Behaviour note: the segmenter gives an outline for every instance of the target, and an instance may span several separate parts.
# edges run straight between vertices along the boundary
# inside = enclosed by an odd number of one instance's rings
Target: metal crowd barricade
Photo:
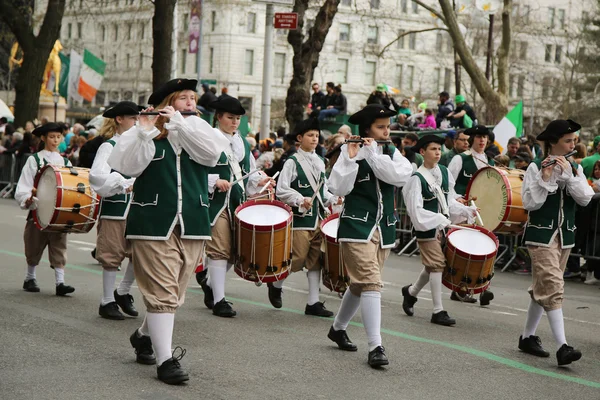
[[[417,253],[418,251],[418,247],[416,243],[416,236],[413,235],[413,225],[407,212],[401,189],[396,189],[396,212],[398,221],[396,225],[396,237],[398,241],[398,246],[403,248],[396,255],[404,255],[406,252],[409,257]]]
[[[0,186],[2,189],[0,192],[0,197],[5,198],[11,195],[16,185],[14,181],[16,158],[13,153],[2,153],[0,156]]]
[[[572,255],[579,256],[585,259],[591,259],[596,260],[600,259],[600,199],[596,198],[591,201],[586,207],[578,207],[576,218],[576,240],[575,247],[572,251]]]

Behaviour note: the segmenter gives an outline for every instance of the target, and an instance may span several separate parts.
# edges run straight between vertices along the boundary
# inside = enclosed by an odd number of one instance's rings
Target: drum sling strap
[[[325,211],[326,209],[323,200],[320,195],[320,175],[314,166],[301,154],[298,151],[295,155],[298,162],[304,171],[306,176],[313,191],[316,195],[316,198]],[[317,174],[315,177],[315,173]]]
[[[50,164],[45,158],[43,159],[40,158],[37,152],[33,156],[35,160],[38,167],[38,172],[45,166],[49,164]],[[68,159],[65,157],[63,157],[64,166],[67,167],[68,165]]]

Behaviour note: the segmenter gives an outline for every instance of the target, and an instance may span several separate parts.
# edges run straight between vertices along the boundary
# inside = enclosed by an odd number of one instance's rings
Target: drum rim
[[[496,235],[491,231],[486,228],[480,226],[474,225],[470,225],[467,227],[478,230],[489,237],[493,240],[496,246],[495,251],[484,255],[473,255],[465,252],[455,246],[450,242],[449,237],[453,232],[461,230],[460,228],[454,228],[450,229],[446,235],[447,240],[446,245],[458,255],[462,257],[465,257],[475,261],[484,261],[497,254],[499,247],[499,241]]]
[[[262,199],[254,199],[252,200],[248,200],[237,207],[234,212],[235,220],[243,227],[247,229],[251,229],[264,232],[264,231],[279,230],[285,228],[291,224],[293,220],[293,216],[291,208],[286,204],[278,200]],[[274,225],[268,226],[253,225],[240,219],[238,216],[239,211],[254,205],[271,205],[276,206],[282,208],[288,212],[289,214],[288,218],[284,221]]]
[[[32,212],[34,222],[36,226],[39,230],[43,230],[49,227],[56,222],[58,215],[57,208],[59,208],[62,203],[62,189],[57,191],[56,198],[54,209],[55,208],[51,218],[46,227],[44,227],[40,224],[38,216],[37,209]],[[34,188],[38,189],[37,188],[42,175],[48,168],[52,168],[56,179],[57,187],[62,186],[62,176],[60,173],[60,168],[51,164],[48,164],[40,169],[39,173],[36,176],[34,182]]]
[[[492,169],[498,172],[508,189],[509,187],[510,187],[510,183],[505,172],[493,166],[486,166],[476,171],[469,181],[465,194],[466,198],[468,199],[472,184],[476,177],[483,171],[488,169]],[[490,231],[493,232],[501,228],[504,222],[508,217],[510,213],[510,204],[512,204],[512,191],[508,190],[507,201],[507,206],[505,207],[505,211],[501,221]]]
[[[319,226],[322,234],[328,242],[334,243],[335,244],[339,244],[337,238],[334,238],[326,234],[323,229],[324,225],[325,225],[335,219],[339,219],[340,218],[340,214],[339,213],[335,213],[322,220]]]

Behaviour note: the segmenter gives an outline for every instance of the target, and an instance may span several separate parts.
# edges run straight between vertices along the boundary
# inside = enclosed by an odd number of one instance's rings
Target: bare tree
[[[154,14],[152,19],[153,45],[152,82],[153,90],[155,90],[170,79],[171,75],[172,61],[172,45],[173,23],[174,12],[177,0],[154,0]]]
[[[55,42],[59,37],[65,6],[65,0],[49,0],[43,22],[37,36],[34,34],[31,17],[33,11],[27,2],[16,0],[0,0],[1,17],[14,34],[23,52],[23,62],[18,74],[16,86],[15,111],[15,126],[24,126],[26,121],[34,119],[38,113],[40,90],[43,80],[43,74],[49,56]]]
[[[287,92],[286,103],[286,118],[292,130],[296,123],[303,119],[305,108],[309,101],[309,88],[315,69],[318,65],[320,53],[323,47],[327,35],[337,12],[340,0],[325,0],[316,17],[314,24],[308,32],[306,41],[303,31],[306,11],[309,7],[309,0],[296,0],[292,11],[298,13],[298,29],[289,31],[288,40],[293,49],[293,76]]]

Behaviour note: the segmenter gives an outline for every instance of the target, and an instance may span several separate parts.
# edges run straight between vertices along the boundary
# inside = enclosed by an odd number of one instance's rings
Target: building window
[[[217,22],[217,20],[216,11],[211,11],[211,31],[214,32],[216,28]]]
[[[185,13],[184,15],[183,13],[183,22],[182,27],[183,25],[183,30],[184,32],[188,32],[189,26],[189,14]]]
[[[551,62],[552,60],[552,45],[548,44],[545,47],[545,61],[547,62]]]
[[[82,9],[83,7],[83,0],[80,0],[79,3],[79,8]]]
[[[556,48],[554,63],[561,63],[562,58],[562,54],[563,50],[561,45],[557,45]]]
[[[275,53],[274,66],[274,74],[275,82],[280,84],[284,84],[285,75],[286,57],[286,53]]]
[[[369,0],[370,4],[370,8],[373,9],[379,9],[380,7],[380,0]]]
[[[337,64],[337,69],[336,71],[337,75],[336,79],[338,83],[343,84],[348,82],[348,74],[349,60],[347,59],[338,59]]]
[[[250,12],[252,13],[248,13],[247,18],[247,23],[246,32],[249,33],[256,33],[256,13]]]
[[[214,47],[210,47],[209,50],[209,73],[211,73],[211,75],[214,71]]]
[[[103,24],[101,27],[101,38],[102,42],[105,42],[106,40],[106,28]]]
[[[443,37],[441,33],[438,33],[436,36],[436,50],[437,52],[441,52],[442,51],[443,41]]]
[[[378,42],[378,27],[376,26],[369,26],[367,32],[367,43],[372,44],[377,44]]]
[[[542,91],[542,97],[547,98],[550,96],[550,91],[552,83],[552,79],[549,77],[545,77],[543,78]]]
[[[82,38],[82,24],[83,23],[79,22],[77,24],[77,36],[78,38]]]
[[[126,54],[126,68],[130,68],[131,67],[130,60],[130,54]]]
[[[522,98],[523,96],[525,81],[525,77],[526,76],[522,75],[518,77],[517,92],[517,97]]]
[[[115,52],[112,56],[112,63],[116,69],[118,66],[117,59],[117,55]]]
[[[528,42],[524,41],[521,41],[520,44],[519,59],[522,60],[526,60],[527,56],[527,54]]]
[[[145,23],[141,23],[140,26],[140,35],[142,40],[144,40],[146,35],[145,34],[145,30],[146,32],[145,25],[146,27]]]
[[[446,36],[446,52],[449,53],[453,53],[454,50],[452,38],[448,35],[444,35]]]
[[[432,89],[432,92],[436,93],[439,92],[441,85],[441,68],[434,68],[434,79],[435,85]]]
[[[414,72],[414,66],[407,66],[406,68],[406,72],[403,74],[405,79],[405,82],[403,86],[406,89],[413,90]]]
[[[416,48],[416,33],[410,33],[409,36],[409,49],[411,50],[415,50]]]
[[[140,69],[144,68],[144,53],[140,53],[139,56],[139,67]]]
[[[398,34],[397,47],[399,49],[404,49],[405,45],[405,37],[406,31],[404,30],[399,30]]]
[[[557,12],[558,20],[558,25],[560,29],[564,29],[565,27],[565,10],[563,9],[558,9],[558,14]]]
[[[351,6],[352,2],[351,4],[352,0],[341,0],[341,4],[344,6]]]
[[[401,12],[406,13],[408,13],[408,0],[401,0]]]
[[[246,111],[246,115],[248,116],[248,121],[252,123],[251,119],[253,106],[253,99],[254,98],[250,97],[239,96],[238,98],[243,107]]]
[[[114,40],[117,41],[118,39],[118,34],[119,28],[118,30],[118,25],[114,25]]]
[[[187,53],[187,49],[182,49],[181,52],[181,73],[184,74],[186,73]]]
[[[450,89],[452,82],[452,74],[453,70],[449,68],[446,68],[444,72],[444,90],[446,91],[450,91]]]
[[[419,5],[415,2],[413,0],[412,5],[412,10],[413,14],[418,14],[419,12]]]
[[[403,65],[399,64],[396,67],[396,75],[397,79],[396,84],[399,89],[402,89],[403,87]]]
[[[513,75],[509,75],[509,97],[514,97],[515,93],[515,76]]]
[[[254,50],[250,50],[249,49],[245,50],[245,66],[244,71],[245,75],[249,76],[253,76],[254,53]]]
[[[365,65],[365,80],[364,84],[368,86],[374,86],[375,84],[376,70],[376,62],[368,61],[367,61]]]
[[[102,91],[97,91],[96,96],[96,105],[103,106],[105,103],[106,96],[106,92]]]
[[[551,7],[549,7],[548,10],[548,24],[551,29],[555,28],[555,16],[556,12],[555,8]]]
[[[133,26],[132,24],[128,24],[127,27],[127,40],[132,40],[132,36],[133,36],[132,32],[133,30]]]
[[[521,18],[523,24],[529,24],[530,19],[530,15],[531,7],[528,5],[522,5],[522,9]]]
[[[339,29],[339,41],[349,41],[350,39],[350,24],[341,23]]]
[[[68,38],[72,38],[72,25],[73,24],[69,23],[67,25],[67,36]]]

